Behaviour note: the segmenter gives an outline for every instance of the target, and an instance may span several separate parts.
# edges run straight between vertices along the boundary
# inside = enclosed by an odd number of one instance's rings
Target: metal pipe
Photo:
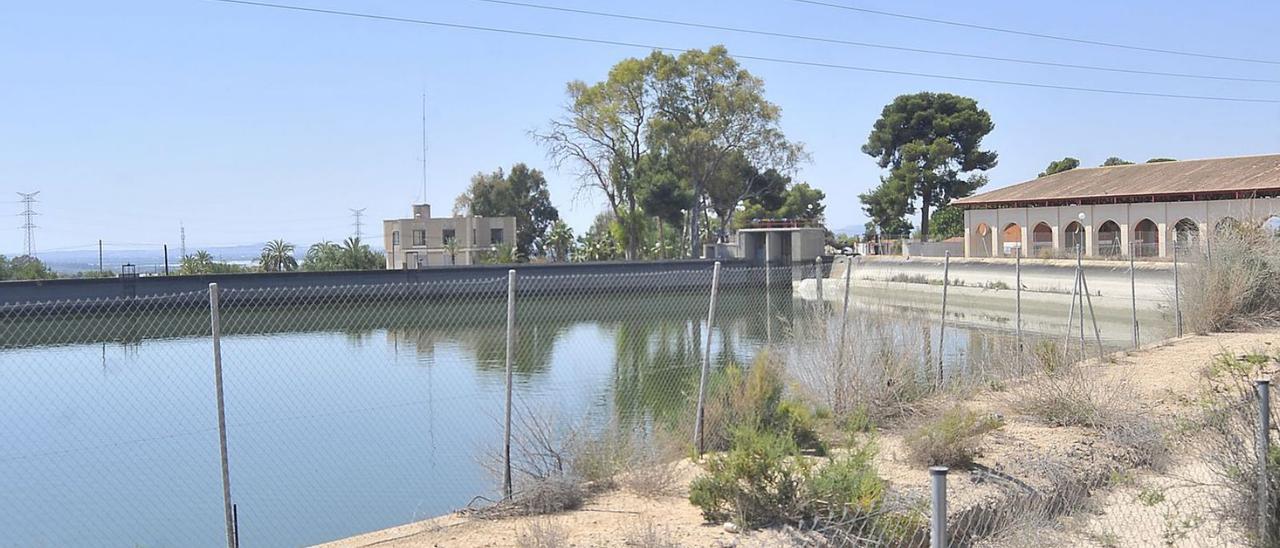
[[[1140,337],[1136,306],[1136,282],[1134,249],[1140,241],[1131,246],[1129,270],[1131,287],[1132,347],[1137,348],[1140,344]]]
[[[235,512],[232,501],[229,474],[229,463],[226,428],[224,390],[220,341],[221,336],[219,299],[220,293],[217,283],[209,283],[209,290],[211,331],[215,381],[216,403],[220,450],[221,477],[224,503],[224,514],[227,544],[229,548],[237,548],[235,525]]]
[[[714,263],[709,309],[707,319],[706,348],[702,357],[702,364],[695,421],[694,441],[699,457],[705,452],[703,426],[704,428],[704,415],[710,368],[710,362],[712,334],[718,297],[718,288],[720,277],[720,269],[721,265],[718,261]]]
[[[1179,337],[1183,336],[1183,319],[1180,304],[1179,264],[1178,257],[1178,246],[1175,238],[1173,257],[1174,287],[1174,296],[1177,334]]]
[[[938,382],[938,388],[942,387],[944,376],[945,349],[944,345],[945,341],[946,313],[949,282],[949,266],[950,254],[947,250],[944,254],[944,273],[940,325],[939,341]]]
[[[823,264],[822,257],[815,257],[815,276],[816,300],[820,308],[825,305],[823,293],[824,278],[823,273]]]
[[[930,548],[943,548],[947,546],[946,522],[947,512],[947,489],[946,482],[948,467],[934,466],[929,469],[931,482],[931,509],[930,532]]]
[[[1096,313],[1093,307],[1087,284],[1087,279],[1082,270],[1081,275],[1081,279],[1084,296],[1087,300],[1090,317],[1092,324],[1099,357],[1099,363],[1104,363],[1104,352],[1100,337],[1100,331],[1096,319]],[[1082,303],[1081,314],[1082,343],[1083,345],[1083,331],[1084,309]],[[1082,346],[1082,360],[1084,355]]]
[[[849,308],[851,288],[851,275],[853,268],[853,257],[846,257],[846,268],[844,284],[844,291],[840,330],[839,341],[837,348],[837,367],[843,367],[843,358],[847,327],[847,320]]]
[[[1269,387],[1269,379],[1257,379],[1255,383],[1259,404],[1258,430],[1257,434],[1258,486],[1259,537],[1261,546],[1271,546],[1270,540],[1271,521],[1274,519],[1270,510],[1270,491],[1268,466],[1270,454],[1269,449],[1270,414]]]
[[[513,496],[511,454],[512,420],[513,392],[513,368],[515,349],[516,280],[517,276],[516,270],[510,268],[508,275],[505,374],[504,444],[503,496],[508,500]]]
[[[1021,263],[1022,249],[1020,245],[1016,251],[1015,260],[1015,314],[1016,342],[1020,369],[1024,369],[1023,364],[1023,344],[1022,321],[1021,290],[1022,286],[1021,277]]]

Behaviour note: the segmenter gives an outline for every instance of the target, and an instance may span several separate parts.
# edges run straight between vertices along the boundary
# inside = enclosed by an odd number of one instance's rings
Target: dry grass
[[[924,466],[937,466],[959,467],[968,466],[979,453],[983,436],[1001,426],[1003,421],[996,417],[980,414],[962,406],[957,405],[910,431],[904,439],[911,459]]]
[[[636,548],[680,548],[681,544],[675,540],[669,527],[659,525],[651,520],[644,520],[623,532],[623,541],[626,546]]]
[[[1197,251],[1190,258],[1180,281],[1182,310],[1185,325],[1189,331],[1200,333],[1243,330],[1280,324],[1280,238],[1262,228],[1242,226],[1235,229],[1215,232],[1210,242],[1210,252],[1204,255]]]
[[[532,520],[521,526],[516,535],[516,547],[521,548],[563,548],[569,546],[568,533],[564,527],[548,519]]]

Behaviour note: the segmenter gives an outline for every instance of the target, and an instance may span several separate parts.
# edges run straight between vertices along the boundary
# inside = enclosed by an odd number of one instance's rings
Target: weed
[[[796,521],[805,515],[803,492],[809,466],[799,457],[798,447],[790,437],[740,427],[735,433],[729,453],[712,456],[707,463],[707,473],[694,480],[690,487],[690,502],[701,510],[704,518],[711,523],[731,520],[740,527],[749,528]]]
[[[516,536],[516,545],[520,548],[560,548],[568,546],[568,534],[564,527],[549,520],[536,519],[530,521],[521,527]]]
[[[957,406],[946,411],[938,418],[922,424],[907,434],[905,441],[910,457],[919,464],[961,467],[969,465],[978,454],[981,440],[984,435],[1002,426],[1002,420],[995,417],[981,415],[962,406]]]

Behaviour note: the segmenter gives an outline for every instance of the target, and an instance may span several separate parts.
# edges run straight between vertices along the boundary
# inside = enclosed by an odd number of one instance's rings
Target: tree
[[[575,80],[567,85],[568,103],[563,117],[551,121],[547,131],[533,134],[534,138],[545,147],[557,168],[571,164],[581,183],[580,189],[598,190],[605,195],[612,214],[623,226],[625,252],[628,259],[638,256],[641,231],[636,224],[643,216],[640,209],[638,170],[642,159],[648,152],[650,123],[656,111],[656,101],[651,77],[656,58],[664,55],[656,51],[647,59],[627,58],[613,66],[604,81],[589,85]]]
[[[1106,167],[1124,165],[1131,165],[1134,163],[1122,159],[1115,156],[1113,156],[1106,159],[1101,165],[1102,167]]]
[[[244,266],[215,260],[206,250],[199,250],[193,254],[184,256],[180,261],[178,272],[181,275],[221,274],[245,272],[249,270]]]
[[[756,205],[764,211],[774,212],[781,208],[791,179],[771,167],[762,173],[741,154],[733,154],[723,166],[719,174],[708,181],[706,189],[707,197],[713,211],[720,221],[719,242],[727,241],[727,229],[734,225],[734,217],[741,204]]]
[[[567,224],[560,220],[557,220],[550,230],[547,239],[549,254],[552,260],[563,262],[568,260],[572,254],[575,243],[572,229]]]
[[[703,199],[714,178],[724,176],[727,165],[739,155],[757,169],[773,168],[783,172],[791,170],[804,156],[802,145],[789,143],[780,128],[780,108],[765,99],[763,81],[738,65],[723,46],[714,46],[706,51],[690,50],[674,57],[657,52],[653,54],[658,115],[653,122],[654,137],[673,155],[684,176],[690,181],[693,196],[690,219],[690,245],[694,257],[700,257]]]
[[[58,278],[57,273],[49,269],[46,264],[34,256],[23,255],[8,259],[0,254],[0,280],[37,280]]]
[[[946,205],[953,199],[969,196],[986,182],[986,178],[972,172],[989,170],[997,164],[997,153],[981,149],[982,139],[994,129],[989,113],[977,107],[976,100],[947,93],[923,92],[899,97],[885,106],[861,151],[877,159],[879,166],[891,170],[881,185],[891,184],[892,191],[874,196],[879,200],[910,201],[918,199],[920,206],[920,230],[923,239],[929,236],[929,209]],[[905,209],[900,203],[889,209]],[[967,173],[972,174],[967,178],[960,177]]]
[[[947,205],[936,210],[932,215],[930,221],[935,237],[940,240],[960,236],[964,234],[964,213],[962,209],[953,205]]]
[[[621,246],[613,234],[621,228],[609,212],[603,212],[595,218],[592,225],[583,236],[579,237],[577,246],[580,252],[573,258],[583,261],[595,261],[616,260],[622,253]]]
[[[298,264],[294,256],[295,246],[282,240],[278,239],[268,242],[263,248],[259,260],[260,268],[265,272],[275,272],[292,271],[297,269]]]
[[[1161,157],[1157,157],[1149,159],[1145,162],[1149,164],[1152,163],[1173,162],[1178,160],[1173,158]]]
[[[907,216],[915,211],[912,201],[913,192],[907,180],[882,178],[881,184],[872,191],[860,194],[859,199],[863,204],[863,210],[870,218],[874,234],[901,235],[909,234],[914,226],[907,220]]]
[[[1079,167],[1080,163],[1078,159],[1071,157],[1066,157],[1061,160],[1050,162],[1046,169],[1037,176],[1042,177],[1069,170]]]
[[[501,168],[489,174],[478,173],[473,177],[467,190],[455,200],[454,214],[465,212],[474,215],[495,217],[502,216],[511,216],[516,218],[516,251],[525,258],[542,252],[546,232],[559,217],[558,211],[551,203],[546,180],[541,171],[527,167],[524,163],[516,163],[506,175]]]
[[[369,270],[385,268],[385,260],[381,255],[371,250],[367,244],[362,243],[359,238],[349,237],[341,245],[328,241],[319,242],[309,247],[301,266],[302,270],[310,271]]]

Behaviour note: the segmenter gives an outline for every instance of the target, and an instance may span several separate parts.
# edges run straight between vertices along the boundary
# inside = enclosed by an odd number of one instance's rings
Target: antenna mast
[[[34,242],[34,229],[38,227],[34,223],[34,216],[39,214],[33,210],[33,204],[37,201],[36,198],[40,191],[29,193],[18,192],[24,207],[23,213],[18,214],[24,217],[24,223],[20,226],[24,231],[24,255],[35,257]]]
[[[187,255],[185,243],[185,228],[184,224],[180,220],[180,257],[185,258]]]
[[[422,91],[422,204],[426,204],[426,91]]]

